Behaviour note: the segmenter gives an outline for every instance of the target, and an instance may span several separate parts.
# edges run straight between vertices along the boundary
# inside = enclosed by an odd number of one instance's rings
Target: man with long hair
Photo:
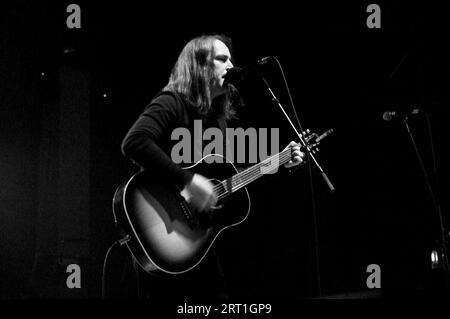
[[[172,70],[168,84],[156,95],[127,133],[122,144],[122,151],[125,156],[152,173],[177,186],[189,199],[189,205],[195,212],[206,213],[213,210],[218,200],[213,188],[213,184],[204,176],[184,169],[170,158],[171,151],[177,141],[172,141],[172,133],[174,129],[182,127],[192,132],[194,128],[194,121],[200,120],[204,129],[215,127],[220,128],[225,137],[225,129],[228,121],[236,117],[236,105],[241,99],[236,88],[231,84],[225,82],[224,78],[228,70],[233,67],[231,51],[232,49],[231,40],[225,36],[217,34],[199,36],[188,42],[181,52],[175,65]],[[189,277],[189,281],[184,282],[185,293],[193,293],[196,287],[199,295],[204,294],[210,297],[213,292],[199,284],[199,279],[204,275],[203,264],[208,265],[209,261],[205,261],[190,273],[181,278],[161,280],[161,285],[166,289],[174,279],[177,283]],[[302,163],[304,155],[292,141],[292,158],[285,166],[290,167]],[[161,279],[152,279],[137,267],[142,281],[149,280],[150,290],[155,290],[155,282]],[[204,283],[219,290],[222,285],[216,285],[218,281],[206,279]],[[201,152],[203,147],[194,147],[193,152]],[[221,272],[216,272],[218,279]]]

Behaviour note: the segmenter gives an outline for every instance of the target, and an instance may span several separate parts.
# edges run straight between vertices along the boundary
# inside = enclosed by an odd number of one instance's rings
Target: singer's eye
[[[228,56],[220,55],[219,55],[215,57],[215,59],[220,61],[224,63],[226,63],[229,58]]]

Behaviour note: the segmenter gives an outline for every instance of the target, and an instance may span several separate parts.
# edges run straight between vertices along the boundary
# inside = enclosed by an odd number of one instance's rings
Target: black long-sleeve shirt
[[[184,170],[181,165],[174,163],[170,157],[172,148],[179,140],[171,140],[173,130],[180,127],[187,128],[193,137],[194,120],[202,120],[202,126],[203,130],[209,127],[218,127],[218,121],[214,118],[206,119],[197,114],[194,108],[178,94],[172,92],[164,91],[157,95],[145,109],[127,133],[122,143],[122,151],[125,156],[133,161],[143,168],[158,176],[162,176],[168,181],[182,188],[192,179],[193,173],[188,170]]]

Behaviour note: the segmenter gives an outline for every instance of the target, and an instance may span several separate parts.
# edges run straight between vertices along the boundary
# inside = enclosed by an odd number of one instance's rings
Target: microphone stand
[[[441,243],[443,251],[444,256],[443,260],[443,264],[445,272],[445,278],[446,288],[449,289],[450,272],[446,242],[446,238],[445,232],[446,232],[443,221],[441,206],[434,193],[430,182],[429,177],[424,165],[416,144],[407,121],[407,116],[404,116],[402,120],[404,123],[411,140],[425,178],[426,183],[434,206],[438,215],[440,224],[441,232]],[[425,113],[426,117],[429,131],[432,153],[434,168],[436,176],[437,177],[435,158],[434,154],[431,129],[429,118]]]
[[[316,166],[319,170],[324,180],[332,193],[336,190],[326,174],[315,158],[311,150],[307,144],[304,140],[302,136],[298,131],[285,111],[282,105],[273,92],[265,78],[261,72],[259,72],[259,75],[263,81],[267,89],[271,93],[272,101],[278,105],[298,137],[302,146],[302,149],[306,150],[307,156],[314,162]],[[317,272],[316,276],[318,293],[319,299],[322,295],[321,288],[320,265],[319,263],[318,240],[318,233],[316,215],[316,208],[314,198],[314,190],[312,181],[312,177],[311,166],[309,165],[310,182],[312,201],[313,220],[314,226],[314,250],[316,265]],[[301,130],[300,122],[298,124]]]
[[[315,158],[311,150],[304,140],[302,136],[297,130],[294,125],[285,111],[283,107],[271,89],[268,83],[262,74],[260,74],[261,77],[272,97],[272,101],[276,103],[280,108],[289,122],[299,139],[302,145],[302,148],[306,150],[308,152],[308,156],[312,159],[316,166],[319,170],[324,180],[328,186],[331,192],[335,192],[335,189],[328,177],[318,162]]]

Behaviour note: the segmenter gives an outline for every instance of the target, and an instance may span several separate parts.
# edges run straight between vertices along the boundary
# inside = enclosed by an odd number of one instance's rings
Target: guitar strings
[[[261,175],[258,173],[262,170],[261,169],[260,167],[270,162],[274,157],[279,156],[281,160],[281,165],[285,163],[284,161],[285,161],[291,157],[291,155],[288,149],[269,158],[261,162],[256,165],[249,168],[235,175],[238,177],[232,177],[222,181],[221,185],[217,185],[219,189],[220,186],[225,187],[222,182],[227,182],[231,180],[232,182],[232,187],[238,186],[240,182],[234,182],[233,184],[233,180],[238,181],[246,180],[249,176],[254,175]],[[228,184],[230,183],[225,183]]]
[[[254,175],[248,174],[246,174],[250,177],[243,182],[237,183],[232,186],[231,190],[223,192],[218,195],[218,199],[221,199],[225,197],[233,192],[238,190],[257,179],[262,176],[265,175],[258,172],[256,172],[252,174]],[[289,156],[285,159],[287,159],[291,156]]]
[[[269,162],[271,159],[280,154],[276,154],[270,158],[263,161],[235,175],[237,177],[231,177],[223,181],[218,185],[217,185],[213,188],[216,192],[217,191],[221,188],[227,188],[224,184],[224,182],[227,186],[230,184],[229,181],[231,181],[231,185],[232,188],[240,183],[234,182],[233,184],[233,180],[237,181],[254,174],[258,172],[260,167],[261,166],[267,162]]]
[[[246,185],[262,176],[261,171],[261,166],[265,165],[271,162],[274,157],[279,156],[279,166],[280,166],[287,162],[291,157],[291,149],[287,149],[277,154],[237,174],[235,178],[231,177],[221,182],[213,187],[214,193],[215,191],[219,200],[225,197],[233,192],[238,190]]]
[[[243,182],[235,184],[236,185],[232,186],[231,191],[226,191],[219,194],[221,195],[218,195],[218,200],[219,200],[240,189],[244,187],[250,183],[264,175],[265,174],[263,174],[256,172],[256,173],[252,175],[248,175],[251,176]]]
[[[259,174],[260,170],[260,167],[272,161],[274,157],[278,156],[280,162],[278,166],[280,166],[288,162],[291,157],[292,151],[292,147],[290,147],[277,154],[276,154],[254,166],[247,169],[239,173],[237,177],[233,178],[233,177],[226,180],[222,182],[220,186],[226,187],[222,183],[232,179],[232,192],[242,187],[238,182],[233,183],[233,179],[240,180],[244,179],[243,186],[244,186],[256,179],[253,178],[250,181],[244,180],[249,176],[256,173],[258,178],[264,174]],[[234,189],[235,186],[238,186],[238,188]]]

